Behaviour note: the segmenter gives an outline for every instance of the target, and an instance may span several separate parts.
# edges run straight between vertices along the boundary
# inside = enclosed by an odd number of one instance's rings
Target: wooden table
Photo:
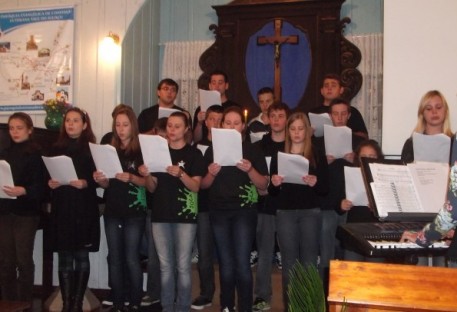
[[[348,312],[363,311],[377,312],[384,311],[423,311],[457,311],[457,268],[427,267],[399,264],[369,263],[345,261],[332,261],[330,265],[330,281],[328,301],[331,312],[339,312],[345,304]]]

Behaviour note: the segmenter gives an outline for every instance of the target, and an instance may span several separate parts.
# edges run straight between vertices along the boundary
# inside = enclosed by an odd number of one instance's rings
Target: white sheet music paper
[[[243,157],[242,152],[242,143],[241,134],[237,130],[233,129],[220,129],[212,128],[213,157],[213,161],[218,164],[222,166],[234,166],[241,161]]]
[[[354,206],[368,206],[368,199],[366,191],[364,184],[362,173],[360,168],[356,167],[351,167],[345,166],[344,169],[345,181],[346,199],[350,200]]]
[[[444,134],[427,135],[414,132],[412,136],[413,142],[414,160],[417,161],[438,162],[443,163],[449,163],[450,154],[451,138]]]
[[[78,179],[73,162],[71,158],[67,156],[61,155],[62,156],[50,157],[41,156],[49,173],[52,179],[57,181],[63,185],[69,185],[71,181],[79,180]]]
[[[309,170],[309,161],[304,157],[300,155],[291,154],[280,152],[278,152],[278,175],[283,177],[283,183],[305,184],[306,183],[301,179],[308,174]]]
[[[267,132],[252,132],[251,131],[250,136],[251,143],[254,143],[261,140],[265,134],[269,133]]]
[[[181,110],[171,108],[167,108],[159,107],[158,118],[158,119],[163,118],[168,118],[171,114],[175,112],[179,112]]]
[[[105,176],[109,179],[114,178],[117,173],[122,173],[123,171],[118,155],[115,148],[108,144],[101,145],[97,144],[89,143],[90,151],[91,151],[92,157],[96,166],[97,170],[103,172]]]
[[[317,137],[322,137],[324,134],[324,125],[328,125],[332,126],[333,124],[328,113],[319,114],[309,113],[308,115],[310,120],[311,126],[314,130],[314,136]]]
[[[410,173],[420,202],[424,212],[438,212],[445,202],[446,198],[448,181],[449,169],[448,163],[418,162],[407,165],[410,170]]]
[[[324,139],[325,145],[326,155],[333,155],[336,159],[343,158],[345,154],[352,153],[352,133],[351,129],[345,126],[341,127],[336,127],[328,125],[324,125]]]
[[[158,135],[150,135],[140,134],[139,139],[144,163],[148,168],[150,172],[166,172],[166,168],[172,165],[172,163],[168,145],[168,141],[164,138]]]
[[[4,160],[0,160],[0,198],[16,199],[16,197],[13,197],[8,195],[3,191],[3,187],[6,186],[15,187],[12,175],[11,168],[8,162]]]
[[[209,107],[214,105],[218,105],[221,106],[221,96],[219,92],[215,90],[207,90],[199,89],[199,101],[200,107],[202,112],[206,112]]]
[[[389,212],[416,212],[437,213],[444,203],[447,189],[448,168],[447,164],[428,162],[419,162],[406,165],[400,165],[373,163],[369,164],[370,169],[374,182],[371,182],[371,186],[375,200],[379,216],[386,217]]]

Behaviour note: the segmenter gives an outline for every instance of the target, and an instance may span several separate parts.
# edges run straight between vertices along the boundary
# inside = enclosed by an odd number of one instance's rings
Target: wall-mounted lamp
[[[110,44],[112,43],[117,45],[121,42],[120,41],[119,35],[116,34],[110,31],[108,35],[104,38],[104,42],[106,42]]]
[[[120,54],[120,44],[119,46],[120,40],[119,35],[116,34],[110,31],[108,35],[107,36],[103,38],[102,42],[100,44],[100,55],[102,60],[110,63],[114,62],[119,58]]]

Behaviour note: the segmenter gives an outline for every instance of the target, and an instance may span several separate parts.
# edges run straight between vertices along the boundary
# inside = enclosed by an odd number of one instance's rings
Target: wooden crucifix
[[[280,51],[281,45],[285,43],[292,44],[298,44],[298,35],[281,36],[282,23],[282,19],[275,19],[274,22],[275,35],[269,37],[263,36],[257,37],[257,44],[260,45],[270,44],[274,45],[274,94],[276,100],[281,100],[281,85],[280,60],[281,56]]]

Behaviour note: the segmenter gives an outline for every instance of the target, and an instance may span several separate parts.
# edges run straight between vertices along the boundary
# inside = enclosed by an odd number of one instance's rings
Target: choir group
[[[100,242],[99,203],[95,189],[103,188],[103,219],[108,247],[109,284],[111,288],[112,311],[138,311],[147,296],[150,304],[160,301],[163,311],[181,311],[200,310],[211,305],[215,291],[214,260],[216,256],[219,266],[221,311],[268,311],[273,293],[271,282],[272,258],[279,247],[282,259],[282,275],[283,295],[284,311],[288,309],[287,287],[289,283],[289,272],[297,261],[304,266],[313,265],[318,268],[326,288],[330,260],[337,258],[364,261],[383,261],[383,259],[369,259],[346,246],[342,247],[336,235],[337,226],[347,222],[375,222],[376,218],[369,207],[354,206],[345,196],[344,166],[359,166],[361,157],[384,158],[377,141],[370,140],[360,112],[341,96],[344,90],[338,75],[326,75],[320,90],[324,101],[313,113],[328,113],[334,127],[349,127],[352,131],[352,151],[339,158],[326,152],[325,137],[316,137],[306,114],[302,112],[291,112],[286,104],[274,101],[273,89],[263,88],[257,92],[261,114],[247,124],[241,106],[227,98],[228,78],[224,72],[216,71],[211,74],[209,89],[220,92],[222,105],[214,105],[205,111],[198,108],[193,117],[174,103],[179,86],[171,79],[162,79],[157,88],[158,104],[143,110],[137,118],[131,106],[120,104],[113,111],[112,131],[104,136],[100,143],[112,145],[117,152],[123,171],[110,178],[96,169],[88,144],[96,142],[88,113],[74,106],[66,112],[57,142],[46,152],[46,156],[69,156],[73,163],[78,177],[67,185],[51,178],[42,160],[42,152],[33,139],[33,125],[30,116],[21,112],[12,114],[8,121],[11,144],[7,149],[0,147],[1,156],[11,167],[14,185],[3,186],[2,191],[7,195],[0,199],[0,284],[2,299],[28,301],[32,299],[34,268],[32,256],[35,234],[39,224],[41,204],[46,200],[52,204],[46,229],[49,248],[58,253],[58,274],[63,300],[63,311],[80,312],[90,273],[89,252],[98,251]],[[452,136],[449,124],[449,111],[445,98],[437,91],[429,91],[419,104],[417,132],[430,135],[440,133]],[[234,129],[242,135],[242,159],[234,166],[222,166],[216,162],[212,141],[212,129]],[[164,136],[167,140],[172,163],[164,172],[152,172],[143,161],[139,137],[140,133]],[[309,162],[309,171],[295,183],[287,182],[278,172],[278,152],[301,156]],[[147,232],[148,252],[148,279],[146,297],[143,292],[143,272],[139,261],[143,234]],[[192,285],[191,270],[194,245],[198,252],[198,266],[200,295],[192,300],[191,293]],[[408,139],[401,155],[406,161],[413,161],[412,142]],[[252,250],[258,253],[258,264],[254,280],[250,260]],[[172,108],[177,110],[166,118],[159,118],[159,108]],[[255,143],[253,134],[260,132],[264,134]]]

